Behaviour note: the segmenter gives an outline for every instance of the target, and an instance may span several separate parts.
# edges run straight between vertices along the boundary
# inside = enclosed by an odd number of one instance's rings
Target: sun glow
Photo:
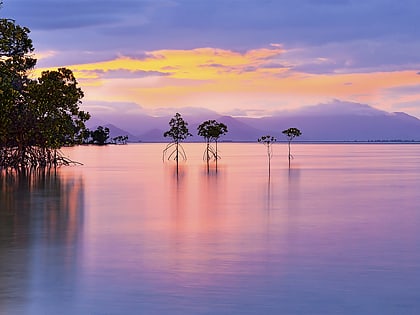
[[[90,101],[133,102],[147,108],[196,106],[207,107],[223,113],[238,107],[258,108],[263,111],[269,111],[309,105],[336,98],[379,105],[385,110],[389,110],[393,104],[405,100],[407,96],[389,93],[390,89],[420,84],[420,76],[414,71],[396,71],[392,72],[311,74],[295,70],[292,62],[284,59],[285,50],[279,45],[271,45],[271,47],[240,52],[213,48],[200,48],[189,50],[161,50],[148,52],[141,58],[122,56],[112,60],[94,63],[67,65],[73,71],[85,93],[85,99]],[[409,100],[420,101],[420,93],[411,96]],[[38,74],[45,69],[37,69]]]

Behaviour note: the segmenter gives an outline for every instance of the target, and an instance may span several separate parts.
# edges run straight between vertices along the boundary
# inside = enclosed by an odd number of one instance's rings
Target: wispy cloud
[[[255,112],[256,105],[263,111],[269,112],[278,109],[325,102],[333,98],[344,99],[381,106],[390,109],[400,96],[409,92],[418,95],[417,87],[407,88],[418,84],[418,76],[416,71],[401,71],[358,73],[331,73],[315,74],[303,71],[296,67],[286,67],[282,65],[294,63],[283,57],[284,49],[272,47],[241,52],[209,48],[186,50],[164,50],[147,52],[147,57],[140,59],[121,57],[104,62],[74,65],[69,65],[80,79],[81,84],[87,92],[85,97],[90,100],[113,100],[139,103],[150,110],[161,107],[183,107],[188,106],[207,107],[220,112],[238,112],[238,108],[249,114]],[[278,58],[284,59],[280,64]]]
[[[36,6],[29,0],[5,1],[1,13],[30,28],[39,61],[39,70],[62,66],[72,68],[84,89],[87,100],[107,100],[138,103],[150,110],[160,107],[198,106],[226,112],[238,109],[250,114],[254,110],[269,111],[325,102],[335,98],[370,104],[385,109],[391,109],[394,104],[413,101],[418,93],[406,87],[418,85],[420,62],[420,39],[418,35],[420,4],[415,1],[371,0],[362,1],[340,0],[288,0],[270,1],[204,0],[200,1],[180,0],[123,0],[119,1],[79,0],[72,1],[38,0]],[[420,110],[411,108],[410,113],[420,117]]]

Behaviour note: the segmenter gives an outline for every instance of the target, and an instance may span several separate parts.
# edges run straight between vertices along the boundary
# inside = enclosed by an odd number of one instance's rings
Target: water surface
[[[222,156],[217,171],[212,163],[209,174],[202,160],[204,144],[184,144],[189,160],[181,164],[178,176],[173,162],[162,163],[163,144],[132,144],[124,146],[90,146],[67,148],[62,151],[72,159],[83,162],[83,166],[62,168],[50,174],[25,174],[0,177],[0,314],[420,314],[420,192],[420,145],[358,144],[292,144],[293,162],[288,169],[286,144],[276,144],[269,177],[264,145],[223,143],[219,146]]]

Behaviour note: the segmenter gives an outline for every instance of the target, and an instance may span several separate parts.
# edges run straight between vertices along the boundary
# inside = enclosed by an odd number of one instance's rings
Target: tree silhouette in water
[[[206,148],[203,155],[203,159],[207,162],[207,172],[209,172],[209,163],[211,159],[214,159],[216,163],[216,172],[217,170],[217,162],[220,157],[218,154],[218,149],[217,144],[220,137],[228,132],[227,126],[225,124],[217,122],[216,120],[207,120],[200,124],[197,129],[198,131],[198,135],[203,137],[206,142]],[[215,147],[211,146],[211,142],[215,142]]]
[[[302,132],[297,128],[292,127],[282,131],[283,134],[285,134],[288,140],[288,153],[289,167],[290,169],[290,164],[292,158],[293,160],[293,156],[291,154],[291,141],[296,137],[297,137],[301,136]]]
[[[166,147],[163,151],[163,158],[167,157],[168,160],[172,159],[176,161],[176,169],[178,175],[179,169],[179,162],[180,156],[183,160],[187,159],[185,151],[180,143],[188,137],[193,135],[188,131],[188,124],[182,117],[180,113],[176,113],[174,117],[169,122],[170,129],[164,133],[164,137],[166,137],[173,139]]]
[[[276,138],[272,136],[268,135],[267,135],[260,137],[258,140],[258,142],[263,144],[267,147],[268,164],[269,178],[271,174],[271,159],[273,155],[272,149],[272,145],[276,140]]]

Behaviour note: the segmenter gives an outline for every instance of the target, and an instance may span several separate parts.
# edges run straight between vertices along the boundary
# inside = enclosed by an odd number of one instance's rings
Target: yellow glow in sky
[[[225,114],[237,108],[247,111],[257,110],[268,113],[275,110],[291,109],[307,105],[312,105],[334,99],[364,103],[392,112],[394,103],[420,101],[420,92],[409,94],[398,92],[399,89],[420,84],[420,76],[414,71],[377,72],[369,73],[342,73],[312,74],[294,70],[294,63],[284,57],[285,50],[279,45],[273,45],[269,48],[255,49],[242,53],[228,50],[209,48],[201,48],[189,50],[163,50],[148,52],[144,58],[138,59],[122,56],[112,60],[87,64],[67,65],[74,73],[85,93],[85,100],[91,104],[95,102],[132,102],[151,110],[162,107],[205,107]]]

